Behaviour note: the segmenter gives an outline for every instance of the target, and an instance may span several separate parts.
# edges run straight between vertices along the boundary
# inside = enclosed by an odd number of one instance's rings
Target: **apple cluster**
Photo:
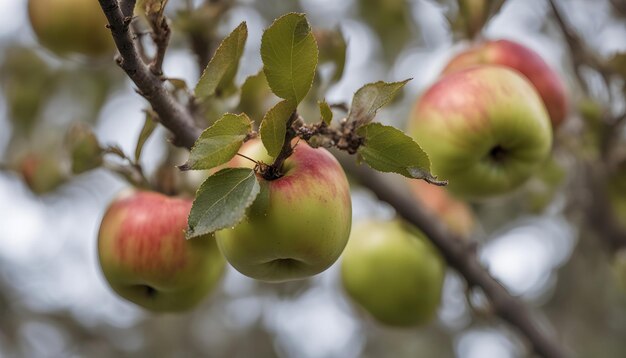
[[[557,74],[533,51],[513,42],[502,40],[485,42],[458,55],[446,66],[442,77],[423,94],[411,113],[408,132],[424,149],[431,158],[433,174],[449,181],[449,190],[459,196],[472,199],[489,197],[507,193],[519,187],[540,167],[551,151],[553,132],[563,121],[566,116],[567,103],[565,89]]]
[[[279,179],[267,180],[259,176],[263,192],[249,209],[243,221],[233,228],[225,229],[212,234],[186,240],[185,232],[192,203],[190,199],[171,198],[153,192],[136,192],[118,197],[107,210],[102,221],[98,239],[99,259],[105,277],[113,289],[121,296],[145,308],[155,311],[178,311],[188,309],[199,303],[215,286],[224,268],[224,256],[236,270],[249,277],[270,282],[280,282],[306,278],[324,271],[338,259],[347,243],[350,233],[352,212],[348,181],[339,163],[326,149],[313,149],[304,142],[299,142],[283,166],[283,174]],[[251,140],[240,149],[241,154],[258,162],[271,160],[260,140]],[[241,157],[235,157],[225,166],[232,167],[251,166],[255,163]]]

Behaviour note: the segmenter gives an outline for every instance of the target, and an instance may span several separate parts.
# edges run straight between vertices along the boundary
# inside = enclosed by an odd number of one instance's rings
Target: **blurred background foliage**
[[[338,281],[337,265],[308,281],[274,285],[253,281],[230,269],[217,290],[201,307],[182,315],[151,315],[114,295],[103,279],[96,261],[96,231],[107,204],[117,192],[139,178],[126,164],[144,127],[147,106],[111,58],[94,63],[80,58],[60,58],[39,46],[28,24],[25,0],[0,1],[0,275],[0,356],[7,357],[179,357],[183,356],[232,357],[524,357],[530,354],[523,340],[491,314],[480,291],[468,291],[457,273],[448,272],[438,317],[432,324],[414,329],[390,329],[375,323],[347,300]],[[177,95],[185,99],[219,41],[241,21],[247,21],[250,35],[235,83],[243,86],[240,96],[218,98],[200,111],[208,125],[225,110],[246,111],[256,122],[277,99],[270,93],[262,75],[259,51],[261,32],[275,18],[288,11],[306,12],[321,49],[319,75],[300,112],[306,118],[317,119],[317,98],[325,97],[329,103],[345,103],[362,84],[378,80],[395,81],[413,77],[400,97],[377,116],[379,120],[402,128],[419,93],[435,80],[448,59],[471,42],[469,37],[514,40],[538,52],[566,81],[573,101],[568,121],[558,134],[552,160],[521,190],[505,198],[472,205],[474,219],[472,237],[479,241],[481,261],[512,293],[537,309],[556,337],[580,357],[626,357],[626,280],[617,268],[626,265],[624,255],[614,255],[597,232],[589,228],[575,198],[588,194],[579,179],[579,157],[593,157],[602,145],[597,123],[605,113],[618,113],[626,107],[621,85],[607,88],[593,67],[581,71],[588,93],[578,84],[568,48],[546,0],[484,1],[487,10],[476,15],[454,0],[306,0],[294,1],[266,0],[198,1],[170,0],[167,11],[175,29],[163,69]],[[626,46],[626,16],[622,0],[563,0],[558,2],[567,20],[600,59],[623,71]],[[147,140],[140,159],[144,172],[161,190],[193,193],[204,174],[179,172],[171,168],[184,161],[185,152],[168,145],[166,132],[159,127]],[[354,220],[393,216],[393,212],[364,189],[353,187]],[[626,178],[619,176],[611,180],[612,193],[626,195]],[[626,196],[614,200],[622,224],[626,226]],[[626,132],[618,136],[623,148]],[[110,153],[99,163],[101,153]]]

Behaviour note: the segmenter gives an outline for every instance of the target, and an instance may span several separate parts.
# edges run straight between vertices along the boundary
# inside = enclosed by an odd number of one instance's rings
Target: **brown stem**
[[[165,55],[169,42],[171,31],[166,18],[163,14],[163,8],[160,11],[154,14],[150,14],[150,24],[152,31],[151,36],[156,46],[156,53],[149,67],[152,73],[158,76],[162,76],[163,72],[162,68]]]
[[[124,16],[116,0],[98,0],[109,22],[109,26],[119,52],[117,62],[135,84],[142,95],[159,115],[162,124],[172,132],[174,136],[172,143],[177,146],[190,148],[201,133],[201,129],[196,126],[191,115],[184,106],[177,102],[173,96],[165,87],[160,77],[155,75],[142,60],[138,52],[129,27],[132,18]]]
[[[297,133],[292,127],[293,123],[298,119],[298,115],[297,111],[294,111],[288,120],[286,125],[287,129],[285,136],[284,142],[280,152],[271,165],[267,166],[262,175],[266,180],[274,180],[279,178],[283,176],[282,169],[283,165],[286,159],[290,157],[293,153],[293,148],[291,142],[295,138]]]
[[[136,4],[136,0],[120,0],[120,8],[124,16],[128,17],[129,16],[133,16],[134,9]]]

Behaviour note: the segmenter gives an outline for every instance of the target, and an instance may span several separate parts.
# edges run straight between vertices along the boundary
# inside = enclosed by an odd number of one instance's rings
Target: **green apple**
[[[445,76],[427,90],[422,96],[411,113],[408,132],[422,147],[430,157],[433,173],[441,178],[449,180],[449,189],[455,194],[468,198],[479,198],[508,193],[523,184],[544,161],[550,153],[552,141],[552,130],[546,109],[536,91],[528,81],[517,72],[501,66],[477,66]]]
[[[26,184],[32,192],[39,195],[48,193],[53,191],[66,182],[68,178],[68,171],[66,170],[62,159],[58,152],[58,148],[45,146],[42,148],[30,148],[24,153],[20,155],[16,167],[16,171],[19,172]]]
[[[134,191],[121,195],[113,201],[103,217],[98,236],[98,255],[103,274],[113,290],[126,299],[151,311],[181,311],[189,309],[198,304],[216,285],[223,273],[225,264],[212,235],[186,240],[184,233],[192,203],[191,199],[170,197],[154,192]]]
[[[398,221],[381,221],[371,220],[355,226],[342,259],[341,276],[343,285],[350,298],[380,322],[392,326],[411,326],[425,323],[433,318],[441,300],[441,294],[445,273],[445,266],[439,254],[421,232]]]
[[[559,75],[534,51],[517,43],[506,40],[484,42],[459,54],[448,63],[442,73],[447,74],[478,65],[484,65],[488,64],[508,67],[517,71],[523,75],[533,84],[543,101],[550,116],[554,128],[558,127],[566,119],[568,103],[566,89]]]
[[[342,167],[332,155],[324,149],[313,149],[304,142],[298,142],[293,153],[283,164],[283,177],[269,181],[259,177],[263,189],[257,200],[243,221],[233,229],[222,230],[216,233],[218,246],[230,264],[241,273],[255,279],[272,282],[277,282],[301,279],[317,274],[325,270],[335,262],[343,251],[349,237],[351,228],[351,200],[348,182]],[[259,139],[245,144],[240,153],[254,159],[267,163],[272,162]],[[252,162],[237,156],[228,166],[255,166]]]
[[[41,44],[56,54],[63,56],[77,54],[92,58],[113,55],[115,49],[110,30],[105,27],[108,23],[104,14],[97,0],[28,0],[28,14],[32,28]]]

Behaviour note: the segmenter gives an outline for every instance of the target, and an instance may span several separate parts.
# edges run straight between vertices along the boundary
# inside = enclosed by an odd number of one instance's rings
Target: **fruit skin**
[[[124,298],[149,310],[162,312],[187,310],[198,304],[217,284],[225,268],[225,262],[218,249],[214,238],[210,235],[189,240],[185,239],[184,231],[187,226],[187,219],[193,200],[165,196],[159,193],[138,191],[123,194],[114,200],[103,217],[98,236],[98,254],[101,267],[105,277],[114,291]]]
[[[441,301],[441,294],[445,273],[445,266],[439,254],[421,232],[416,229],[407,227],[399,221],[381,221],[371,220],[355,226],[342,259],[341,276],[344,288],[350,298],[368,312],[377,320],[386,325],[403,327],[426,323],[432,319]]]
[[[25,183],[34,194],[39,195],[43,195],[52,192],[65,183],[68,179],[68,172],[64,162],[58,152],[58,148],[53,145],[44,144],[39,147],[28,148],[25,152],[18,155],[18,158],[14,166],[16,171],[20,174]]]
[[[483,198],[507,193],[522,185],[544,161],[550,152],[552,141],[552,129],[544,106],[531,84],[518,73],[501,66],[478,66],[454,73],[442,78],[425,92],[412,111],[409,121],[408,132],[422,147],[429,156],[432,164],[432,172],[440,178],[449,180],[448,189],[455,194],[467,198]]]
[[[468,204],[454,197],[443,187],[430,184],[424,181],[411,179],[408,184],[410,190],[413,195],[420,203],[420,205],[434,215],[440,218],[447,227],[454,233],[463,238],[468,238],[472,233],[475,227],[476,220],[473,212]]]
[[[31,26],[41,44],[58,55],[63,56],[74,54],[79,54],[91,58],[96,58],[108,55],[113,55],[114,45],[110,30],[106,29],[107,21],[98,1],[94,0],[28,0],[28,13]]]
[[[472,66],[489,64],[505,66],[520,72],[531,82],[541,97],[550,116],[553,128],[560,126],[566,118],[568,104],[567,93],[563,82],[557,73],[534,51],[517,43],[507,40],[497,40],[482,43],[459,54],[451,60],[443,70],[443,74],[449,74]]]
[[[255,279],[272,282],[279,282],[301,279],[323,272],[336,261],[342,252],[350,236],[352,211],[348,181],[342,168],[335,158],[325,149],[313,149],[304,142],[298,142],[293,154],[285,161],[283,168],[284,176],[276,180],[268,181],[259,176],[259,180],[264,188],[244,220],[233,229],[218,231],[216,235],[219,248],[230,264],[241,273]],[[239,152],[254,159],[272,163],[260,140],[254,140],[246,143]],[[228,166],[253,166],[254,163],[237,156]]]

